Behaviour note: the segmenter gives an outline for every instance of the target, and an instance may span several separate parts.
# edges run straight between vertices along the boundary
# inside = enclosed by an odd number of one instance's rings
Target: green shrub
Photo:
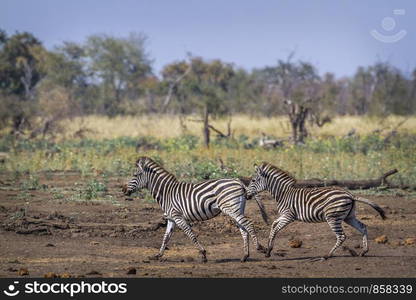
[[[94,179],[87,183],[86,187],[82,190],[81,195],[83,197],[88,200],[95,199],[96,199],[101,196],[103,196],[106,191],[107,193],[107,188],[106,184],[103,183]]]
[[[28,178],[21,183],[21,186],[23,190],[37,190],[41,188],[42,187],[39,182],[39,178],[36,176],[32,174],[30,174]]]

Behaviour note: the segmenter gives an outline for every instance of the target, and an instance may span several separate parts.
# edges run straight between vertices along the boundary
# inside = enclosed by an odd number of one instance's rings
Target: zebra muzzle
[[[132,191],[128,190],[128,188],[127,184],[124,184],[122,187],[122,191],[124,195],[129,196],[132,194]]]

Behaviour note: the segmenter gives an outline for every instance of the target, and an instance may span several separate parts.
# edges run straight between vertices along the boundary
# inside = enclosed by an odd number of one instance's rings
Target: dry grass
[[[198,117],[188,117],[185,122],[186,131],[180,125],[179,117],[169,115],[121,116],[111,118],[103,116],[93,115],[94,116],[81,117],[70,120],[64,120],[62,124],[66,130],[60,137],[62,139],[68,139],[73,138],[75,133],[82,128],[89,130],[83,133],[85,138],[98,139],[110,139],[125,136],[133,137],[142,136],[153,136],[159,138],[175,137],[185,133],[201,136],[201,123],[193,121]],[[354,128],[358,134],[366,135],[374,131],[374,130],[381,129],[387,132],[392,129],[406,117],[390,116],[386,118],[375,118],[352,116],[336,117],[330,124],[327,124],[320,128],[316,126],[309,126],[310,133],[314,136],[342,136],[347,134],[350,130]],[[268,135],[285,138],[291,136],[290,126],[287,118],[282,116],[270,118],[256,118],[245,115],[237,115],[233,116],[231,126],[236,137],[242,134],[246,135],[251,138],[260,137],[262,132]],[[416,133],[416,117],[410,117],[400,128],[400,132]],[[212,125],[226,133],[228,119],[218,119],[211,121]]]

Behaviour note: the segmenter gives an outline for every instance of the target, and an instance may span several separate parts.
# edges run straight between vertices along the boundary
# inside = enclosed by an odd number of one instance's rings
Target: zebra
[[[123,193],[128,196],[139,189],[147,188],[164,212],[164,218],[167,219],[167,226],[159,253],[151,258],[157,260],[162,257],[176,225],[187,235],[198,249],[202,257],[202,262],[207,262],[206,251],[203,246],[199,243],[195,234],[192,230],[188,222],[203,221],[213,218],[222,212],[232,218],[236,223],[243,238],[243,246],[244,254],[240,261],[245,262],[249,256],[249,249],[248,236],[250,235],[255,246],[259,252],[265,253],[265,248],[259,243],[254,229],[251,220],[244,215],[246,200],[246,186],[238,179],[217,179],[207,180],[197,183],[192,183],[180,181],[172,174],[167,171],[153,160],[151,158],[142,156],[136,162],[136,171],[131,179],[127,184],[123,186]]]
[[[334,246],[327,255],[313,260],[325,260],[333,255],[336,249],[347,239],[342,227],[342,221],[353,227],[361,233],[363,238],[363,243],[362,250],[358,255],[363,256],[369,251],[368,244],[367,227],[355,217],[355,208],[356,202],[361,202],[369,205],[379,213],[382,219],[386,218],[385,213],[378,205],[364,198],[352,195],[351,193],[339,187],[299,188],[295,187],[296,179],[287,172],[264,161],[260,166],[255,165],[255,173],[247,189],[247,195],[249,198],[264,190],[270,192],[276,201],[279,216],[272,224],[265,256],[269,258],[274,244],[274,240],[277,233],[289,224],[296,220],[308,223],[327,222],[331,229],[336,234],[336,242]]]

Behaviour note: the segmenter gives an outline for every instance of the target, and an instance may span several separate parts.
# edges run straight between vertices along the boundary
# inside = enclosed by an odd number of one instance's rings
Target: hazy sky
[[[209,59],[218,58],[248,69],[275,64],[278,58],[284,59],[292,50],[296,50],[297,58],[307,60],[315,64],[321,72],[334,72],[337,76],[352,75],[360,64],[365,66],[378,61],[388,61],[408,73],[416,67],[416,0],[319,0],[231,1],[223,0],[195,1],[188,0],[184,1],[94,0],[0,0],[0,28],[5,29],[10,35],[17,31],[30,31],[50,49],[64,41],[73,41],[82,42],[89,34],[104,33],[120,36],[127,36],[129,32],[136,31],[145,33],[149,38],[147,46],[154,63],[156,74],[165,64],[185,58],[186,51]],[[402,39],[394,43],[382,43],[369,33],[374,29],[380,34],[389,37],[401,36],[403,29],[407,33]],[[393,13],[395,9],[403,9],[397,14]]]

